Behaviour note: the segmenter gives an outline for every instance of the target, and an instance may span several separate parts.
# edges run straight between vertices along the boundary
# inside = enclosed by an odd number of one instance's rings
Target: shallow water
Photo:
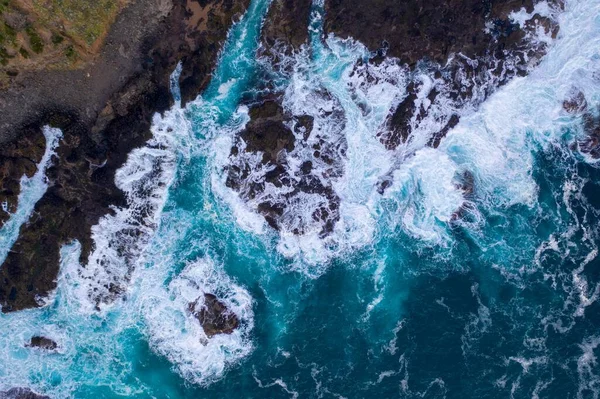
[[[321,36],[322,7],[317,0],[311,17],[312,45],[290,59],[294,73],[278,76],[286,109],[316,114],[331,106],[342,110],[346,126],[340,132],[325,118],[315,118],[315,130],[331,140],[344,140],[346,151],[340,158],[342,174],[329,181],[341,199],[340,219],[331,235],[322,239],[314,225],[301,237],[271,230],[252,206],[223,184],[232,139],[248,120],[248,109],[239,103],[255,94],[258,79],[268,62],[254,57],[267,0],[255,0],[246,15],[233,27],[209,88],[183,110],[177,105],[153,123],[154,137],[146,147],[134,151],[117,175],[117,184],[128,194],[129,206],[102,220],[94,232],[96,247],[86,268],[79,266],[77,242],[64,247],[57,291],[42,308],[0,315],[0,390],[24,385],[57,398],[138,398],[255,397],[599,398],[600,392],[600,332],[598,230],[600,211],[600,171],[596,162],[575,149],[571,143],[583,135],[581,118],[565,114],[561,102],[574,86],[585,94],[591,109],[600,101],[600,0],[569,1],[559,19],[561,30],[542,62],[527,77],[514,79],[475,109],[465,110],[460,122],[435,149],[425,146],[434,127],[414,132],[414,140],[394,152],[386,150],[372,132],[381,127],[389,110],[406,90],[407,71],[389,61],[367,72],[377,77],[372,84],[352,71],[355,61],[369,55],[360,43]],[[205,292],[216,293],[241,319],[241,327],[233,334],[207,338],[186,307]],[[475,188],[463,220],[452,221],[452,214],[466,201],[456,179],[466,170],[474,176]],[[61,346],[55,354],[23,347],[36,333],[51,337]],[[301,221],[312,209],[309,201],[300,201],[292,216]],[[382,196],[375,187],[382,176],[393,176],[393,183]],[[7,251],[14,240],[6,226],[0,232],[2,251]],[[109,281],[127,290],[116,299],[104,284]],[[36,190],[18,209],[23,212],[42,195]],[[299,150],[290,157],[300,162],[311,155]],[[133,227],[143,233],[134,237],[127,233]],[[332,98],[318,95],[323,87]],[[280,196],[275,188],[266,195]]]

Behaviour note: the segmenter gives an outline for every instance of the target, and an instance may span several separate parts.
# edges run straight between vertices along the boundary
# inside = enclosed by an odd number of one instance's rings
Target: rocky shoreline
[[[81,261],[84,266],[93,247],[91,228],[115,206],[127,206],[125,196],[114,184],[115,172],[124,164],[131,149],[142,146],[150,137],[150,127],[154,113],[166,111],[172,104],[168,79],[178,62],[183,62],[180,83],[183,102],[191,101],[206,85],[232,21],[241,16],[250,0],[154,0],[143,3],[139,0],[131,2],[118,16],[98,57],[83,69],[74,71],[29,72],[17,75],[11,87],[0,94],[0,112],[5,116],[0,124],[0,198],[8,211],[0,214],[1,225],[16,208],[21,175],[31,176],[44,150],[41,126],[48,124],[63,129],[63,138],[47,174],[51,185],[22,229],[0,272],[0,304],[4,312],[34,307],[56,286],[60,246],[77,238],[82,247]],[[325,1],[325,33],[359,40],[373,52],[370,59],[357,61],[354,73],[373,79],[369,72],[383,62],[395,62],[411,74],[406,96],[398,101],[381,132],[373,132],[390,152],[411,140],[414,133],[430,119],[440,128],[431,135],[428,145],[436,148],[447,132],[460,121],[460,110],[477,107],[489,94],[515,76],[523,75],[542,58],[548,45],[533,34],[555,37],[559,27],[551,17],[536,13],[535,0],[510,0],[503,2],[468,0],[441,2],[420,0],[418,9],[411,3],[392,10],[388,1],[332,0]],[[318,115],[292,115],[282,105],[283,93],[274,90],[268,76],[263,82],[267,94],[248,100],[251,122],[235,137],[226,184],[247,201],[255,201],[268,183],[287,191],[283,198],[259,201],[257,210],[273,228],[300,235],[318,225],[321,237],[330,233],[339,217],[339,200],[330,181],[343,173],[342,160],[346,146],[343,136],[332,139],[312,132],[316,119],[343,130],[345,116],[321,109]],[[263,26],[259,55],[286,74],[287,65],[278,65],[308,44],[311,1],[274,0]],[[319,197],[310,220],[300,220],[287,210],[288,203]],[[295,149],[313,154],[291,175],[284,156]],[[271,169],[263,182],[248,182],[247,177],[254,167]],[[527,23],[519,24],[510,19],[510,14],[517,11],[531,15]],[[259,165],[250,165],[247,160],[257,153],[264,154]],[[392,182],[384,178],[377,189],[381,195]],[[455,112],[435,113],[441,103]],[[325,90],[314,95],[322,100],[331,97]],[[315,169],[326,170],[327,176],[315,176]],[[559,9],[563,3],[555,0],[549,6]],[[107,291],[119,290],[107,283]]]
[[[555,15],[563,8],[562,0],[554,0],[544,3],[547,7],[536,8],[537,0],[509,0],[503,1],[453,0],[447,1],[423,0],[399,3],[383,0],[325,0],[324,35],[334,34],[338,38],[359,40],[371,53],[368,59],[360,59],[354,64],[353,76],[369,84],[377,81],[386,65],[397,68],[408,76],[406,95],[398,100],[380,131],[372,132],[389,151],[397,152],[397,162],[401,162],[407,148],[416,137],[428,135],[427,146],[437,148],[449,130],[459,123],[461,114],[477,108],[491,93],[517,76],[524,76],[538,63],[547,51],[549,40],[556,37],[559,28]],[[339,217],[340,200],[332,187],[333,181],[343,174],[343,162],[346,146],[343,135],[336,133],[324,140],[311,131],[344,129],[344,115],[318,108],[314,114],[291,114],[289,109],[284,109],[284,92],[265,83],[269,95],[249,100],[251,122],[236,136],[231,151],[226,183],[272,227],[283,232],[300,235],[316,230],[321,238],[332,232]],[[309,40],[309,18],[312,8],[311,0],[294,1],[275,1],[268,14],[262,33],[260,55],[272,69],[287,77],[292,76],[293,56],[301,52]],[[382,196],[392,183],[391,170],[389,176],[382,177],[377,189]],[[311,214],[300,214],[293,206],[298,203],[311,203]],[[327,102],[329,94],[322,89],[315,91],[313,102]],[[510,17],[512,13],[521,13],[524,23]],[[302,127],[301,120],[310,120],[309,128]],[[325,129],[314,128],[318,118]],[[262,162],[255,163],[256,154],[262,154]]]
[[[91,229],[101,217],[112,212],[111,206],[126,206],[124,195],[114,184],[115,171],[122,166],[131,150],[144,144],[150,137],[150,126],[155,112],[163,112],[173,104],[168,85],[170,75],[180,60],[183,66],[180,83],[183,101],[194,99],[208,83],[221,46],[233,21],[241,16],[249,4],[247,0],[200,1],[194,0],[160,0],[145,2],[139,0],[132,3],[120,14],[108,35],[105,46],[98,59],[83,70],[47,73],[45,77],[37,73],[19,75],[19,83],[0,94],[0,113],[4,114],[0,128],[2,188],[2,198],[8,205],[8,210],[15,209],[19,191],[18,184],[21,175],[35,173],[31,166],[41,150],[41,127],[45,125],[61,128],[63,137],[53,164],[46,172],[51,185],[36,206],[30,221],[21,227],[19,237],[0,269],[0,303],[3,313],[40,306],[40,300],[56,287],[60,246],[75,239],[82,244],[81,262],[84,266],[92,248]]]

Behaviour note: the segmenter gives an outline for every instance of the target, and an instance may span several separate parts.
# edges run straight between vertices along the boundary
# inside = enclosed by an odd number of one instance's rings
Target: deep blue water
[[[573,144],[583,136],[581,118],[562,111],[562,101],[574,87],[584,93],[592,110],[600,97],[600,1],[568,1],[560,20],[561,32],[541,64],[526,77],[513,80],[476,109],[465,114],[436,150],[424,146],[427,131],[398,153],[385,150],[373,132],[382,126],[393,102],[406,91],[406,72],[389,62],[372,71],[374,82],[349,75],[356,61],[369,55],[358,42],[321,37],[321,4],[314,2],[311,45],[289,59],[294,72],[282,73],[255,56],[262,19],[268,8],[268,0],[254,0],[247,14],[232,29],[209,88],[193,103],[155,118],[153,142],[132,154],[116,180],[129,195],[131,207],[103,220],[95,235],[96,249],[86,270],[77,263],[78,243],[65,245],[57,293],[40,309],[0,315],[0,389],[24,385],[57,398],[361,397],[452,398],[599,398],[600,368],[596,359],[600,351],[600,262],[598,255],[600,196],[600,172],[596,161],[579,152]],[[332,182],[342,201],[340,221],[329,238],[309,233],[300,238],[270,229],[256,212],[223,183],[232,139],[248,120],[248,109],[240,103],[253,96],[266,75],[285,91],[284,106],[309,113],[330,107],[342,110],[346,121],[342,134],[347,144],[343,175]],[[207,338],[186,307],[204,292],[214,293],[240,317],[241,327],[234,334]],[[139,209],[150,209],[141,240],[126,245],[136,256],[125,261],[113,247],[134,220]],[[128,286],[125,296],[94,311],[102,281],[110,277]],[[61,345],[58,353],[47,353],[22,346],[34,333],[52,337]],[[456,177],[466,170],[474,175],[474,194],[467,198],[456,186]],[[376,191],[376,181],[391,172],[395,182],[383,196]],[[453,222],[450,217],[467,200],[468,211],[462,220]],[[326,136],[333,126],[316,117],[316,127]],[[312,210],[304,201],[295,211]],[[325,90],[332,98],[318,97]]]

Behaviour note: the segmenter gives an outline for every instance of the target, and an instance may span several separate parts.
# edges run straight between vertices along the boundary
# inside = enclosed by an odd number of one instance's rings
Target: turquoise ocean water
[[[57,290],[42,308],[0,315],[0,390],[23,385],[56,398],[151,398],[286,397],[527,398],[598,398],[600,394],[600,261],[598,254],[600,211],[600,170],[596,161],[579,152],[573,143],[583,136],[581,117],[564,113],[561,102],[574,88],[585,93],[590,109],[598,108],[600,97],[600,0],[569,0],[558,19],[562,30],[540,65],[497,91],[478,108],[467,111],[437,149],[426,147],[426,133],[396,152],[386,151],[374,134],[406,87],[407,72],[393,63],[384,63],[371,71],[374,80],[351,74],[355,62],[370,55],[360,43],[322,35],[322,5],[316,0],[310,22],[311,44],[288,60],[292,72],[283,72],[256,56],[262,20],[269,6],[268,0],[253,0],[249,11],[232,27],[209,88],[183,110],[178,104],[154,121],[154,137],[146,147],[134,151],[117,175],[117,184],[128,193],[130,207],[103,219],[94,233],[96,248],[86,269],[78,265],[78,242],[64,246]],[[283,91],[285,108],[315,114],[332,106],[343,111],[345,124],[341,134],[347,145],[343,160],[343,174],[331,183],[341,199],[340,220],[327,238],[309,232],[301,237],[271,230],[254,210],[224,184],[232,139],[250,118],[244,102],[255,97],[267,78]],[[236,333],[208,338],[187,311],[187,305],[205,292],[216,293],[242,320]],[[55,354],[23,347],[32,335],[47,335],[60,344]],[[465,198],[455,180],[467,170],[474,175],[474,195]],[[22,215],[0,231],[2,252],[14,242],[14,225],[24,222]],[[30,209],[45,187],[42,178],[23,194]],[[106,280],[128,288],[120,298],[108,298]],[[381,196],[375,186],[382,175],[393,175],[393,185]],[[452,222],[452,215],[466,201],[468,210],[463,220]],[[316,118],[316,130],[333,131],[327,120]],[[134,239],[125,233],[133,226],[143,232]],[[59,138],[59,132],[48,130],[49,143]],[[325,99],[314,94],[325,90],[332,95]]]

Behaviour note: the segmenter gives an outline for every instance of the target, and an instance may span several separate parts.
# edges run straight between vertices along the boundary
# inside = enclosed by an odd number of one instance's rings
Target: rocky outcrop
[[[237,317],[223,302],[219,301],[215,295],[209,293],[205,293],[203,298],[189,304],[189,310],[199,322],[208,338],[211,338],[218,334],[230,334],[237,329],[239,325],[239,321]]]
[[[45,148],[45,139],[41,129],[33,129],[20,136],[17,140],[0,147],[0,202],[3,206],[0,210],[0,226],[16,211],[18,199],[21,190],[20,181],[22,176],[32,177],[37,172],[37,164],[41,161]]]
[[[408,75],[405,97],[399,98],[381,130],[372,132],[388,150],[393,151],[410,142],[413,134],[427,135],[427,145],[437,148],[448,132],[458,124],[462,110],[475,108],[493,91],[517,75],[523,75],[540,60],[547,48],[547,41],[536,39],[536,35],[557,36],[558,26],[551,16],[533,15],[522,26],[510,19],[510,13],[521,10],[532,15],[536,0],[481,1],[477,0],[419,0],[400,2],[384,0],[325,0],[325,34],[332,33],[341,38],[353,37],[372,50],[370,59],[358,59],[351,75],[370,84],[378,81],[387,65],[397,67]],[[283,94],[270,84],[270,76],[265,76],[261,87],[271,92],[270,98],[251,101],[251,120],[236,138],[231,152],[226,184],[233,189],[275,229],[298,234],[314,231],[315,225],[321,224],[320,235],[324,236],[331,232],[339,216],[339,200],[330,182],[341,174],[345,149],[343,141],[335,134],[315,143],[311,137],[317,115],[286,115],[282,105]],[[261,39],[262,46],[259,54],[267,57],[274,70],[287,77],[292,73],[292,54],[309,41],[308,21],[311,10],[311,1],[288,2],[275,0],[267,16]],[[330,126],[324,120],[329,119],[339,121],[338,127],[343,131],[344,115],[322,115],[317,130],[319,135]],[[391,173],[380,179],[376,189],[381,195],[393,183]],[[306,118],[305,137],[295,129],[303,129],[299,118]],[[256,164],[249,154],[262,154],[261,162]],[[560,0],[550,1],[550,7],[561,8]],[[309,217],[301,212],[309,208],[314,211]],[[312,156],[303,148],[313,146]],[[465,196],[473,195],[471,191],[465,188]],[[301,163],[300,169],[290,166]]]
[[[58,344],[53,340],[49,338],[41,336],[34,336],[29,340],[31,341],[25,345],[28,347],[37,348],[49,351],[53,351],[58,348]]]
[[[0,399],[51,399],[47,396],[38,394],[27,388],[12,388],[7,391],[0,391]]]
[[[314,229],[319,229],[319,235],[326,235],[331,232],[339,216],[339,199],[332,187],[323,177],[324,173],[332,177],[340,175],[342,170],[339,154],[345,150],[345,141],[333,141],[313,132],[314,115],[291,115],[285,112],[278,98],[270,98],[252,106],[250,113],[251,120],[235,139],[235,144],[231,151],[231,163],[227,170],[226,185],[238,192],[243,199],[255,204],[257,210],[274,229],[302,234]],[[344,126],[343,113],[338,110],[328,115],[326,110],[317,116],[331,119],[337,126],[338,132],[342,131]],[[310,214],[297,214],[302,202],[311,202],[313,208]],[[293,167],[298,153],[303,153],[304,160],[298,169]],[[256,162],[255,154],[260,155],[260,162]],[[259,170],[267,171],[263,175]]]
[[[576,117],[581,117],[583,128],[583,136],[579,138],[573,147],[578,149],[583,153],[588,154],[595,159],[600,158],[600,109],[590,109],[586,98],[583,92],[573,87],[562,103],[563,109],[569,114]]]
[[[39,83],[34,77],[22,84],[31,84],[17,93],[26,98],[24,108],[41,109],[27,126],[19,130],[19,137],[29,137],[46,124],[63,129],[63,138],[57,150],[57,161],[46,171],[51,185],[37,205],[29,222],[21,228],[20,235],[0,269],[0,304],[4,312],[39,306],[39,300],[56,287],[60,246],[75,239],[82,244],[81,262],[84,266],[92,249],[91,230],[101,217],[112,212],[111,206],[126,206],[124,194],[115,186],[115,171],[122,166],[131,150],[144,144],[150,136],[150,127],[154,113],[166,110],[173,103],[169,91],[169,77],[178,62],[182,61],[181,87],[184,100],[193,99],[208,84],[210,72],[215,65],[220,47],[233,20],[241,15],[250,1],[221,0],[209,1],[187,0],[155,0],[159,3],[135,2],[121,14],[108,37],[103,57],[120,59],[118,54],[125,52],[131,57],[125,64],[133,63],[137,66],[130,68],[123,66],[98,64],[110,71],[106,78],[110,84],[98,83],[101,87],[78,84],[77,70],[64,89],[60,86],[35,86]],[[28,120],[5,101],[3,106],[14,111],[13,120]],[[57,93],[48,96],[42,105],[38,100],[51,88]],[[4,167],[11,170],[12,181],[20,172],[17,166]],[[38,147],[30,146],[22,150],[24,154],[35,154]],[[114,42],[124,45],[121,35],[125,35],[128,47],[116,46]],[[139,48],[131,48],[132,39],[139,39]],[[11,93],[3,93],[1,100],[10,100]],[[138,25],[126,26],[132,22],[148,25],[144,29]],[[11,161],[15,165],[24,160],[16,158]],[[5,186],[15,184],[2,181]],[[82,93],[71,93],[88,88]],[[0,135],[5,141],[11,138]],[[148,20],[139,20],[140,15]],[[15,203],[14,197],[8,202]]]
[[[288,54],[299,49],[304,44],[309,42],[309,35],[308,26],[312,2],[311,0],[273,0],[273,1],[267,14],[263,28],[261,40],[263,47],[268,50],[274,48],[279,51],[282,51]],[[276,52],[271,52],[269,55],[273,57],[277,56]]]
[[[382,1],[359,6],[360,0],[355,1],[357,9],[361,10],[357,16],[363,23],[356,24],[357,28],[350,35],[343,23],[348,16],[343,12],[350,4],[335,0],[328,3],[327,26],[329,30],[343,36],[351,36],[360,40],[372,49],[397,58],[401,63],[405,63],[418,75],[423,73],[433,77],[433,88],[429,87],[432,82],[423,82],[418,77],[408,87],[406,96],[389,118],[386,128],[379,136],[388,149],[394,149],[410,139],[410,134],[422,124],[438,103],[456,109],[475,108],[493,92],[516,76],[523,76],[540,61],[547,48],[547,42],[534,38],[542,32],[549,37],[556,37],[559,27],[555,20],[536,14],[522,26],[510,20],[510,13],[522,9],[529,13],[533,12],[536,1],[524,0],[497,2],[466,1],[462,0],[442,2],[421,0],[409,10],[405,9],[408,3],[403,3],[392,10],[390,15],[372,29],[363,29],[383,9],[388,10]],[[460,118],[458,113],[437,116],[442,127],[432,134],[429,144],[435,148],[451,128],[457,124]],[[429,101],[416,101],[419,93]],[[558,0],[550,4],[557,9],[561,7]],[[371,62],[379,62],[381,57],[375,56]]]
[[[509,13],[524,8],[527,13],[533,12],[536,0],[420,0],[397,2],[386,0],[326,0],[325,5],[326,12],[325,29],[341,37],[351,37],[358,40],[372,50],[384,48],[387,56],[395,57],[413,66],[424,59],[443,65],[451,55],[459,53],[470,59],[481,58],[498,51],[497,58],[502,59],[503,51],[518,44],[526,33],[508,19]],[[541,23],[547,24],[555,35],[557,26],[541,16],[537,16]]]

